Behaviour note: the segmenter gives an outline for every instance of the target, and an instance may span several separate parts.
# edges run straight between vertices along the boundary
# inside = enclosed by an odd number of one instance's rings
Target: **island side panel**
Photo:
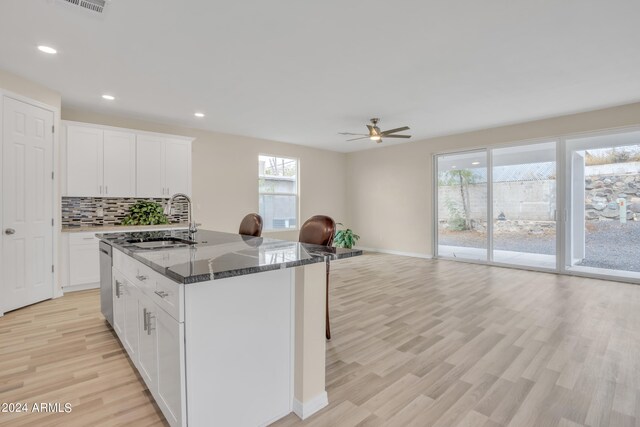
[[[204,426],[249,426],[266,425],[290,413],[292,404],[293,334],[293,299],[294,269],[282,269],[273,271],[185,285],[185,342],[186,348],[188,424],[193,427]]]
[[[326,348],[325,327],[326,279],[326,266],[324,262],[295,268],[295,304],[296,308],[295,317],[295,352],[294,393],[293,410],[302,419],[307,418],[329,404],[325,386],[325,352]]]

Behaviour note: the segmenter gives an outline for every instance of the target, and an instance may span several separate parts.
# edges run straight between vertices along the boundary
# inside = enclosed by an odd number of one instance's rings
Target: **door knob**
[[[10,228],[6,228],[8,229],[5,229],[5,234],[7,235],[11,235],[15,234],[15,229]]]

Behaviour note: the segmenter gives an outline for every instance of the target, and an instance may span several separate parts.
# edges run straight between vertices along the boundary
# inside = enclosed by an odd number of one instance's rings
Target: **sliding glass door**
[[[549,142],[441,155],[436,157],[437,177],[437,256],[524,266],[556,270],[556,142]]]
[[[568,224],[566,232],[566,244],[565,267],[567,271],[634,279],[640,279],[640,257],[637,250],[640,239],[640,132],[636,131],[567,139],[566,144],[566,169],[568,173],[567,190],[569,203],[567,207],[568,215]]]
[[[487,228],[487,203],[488,197],[487,174],[487,150],[476,151],[438,156],[436,160],[437,196],[437,254],[440,256],[473,260],[486,261],[488,253]]]
[[[492,204],[493,224],[492,231],[493,261],[502,264],[511,264],[546,269],[556,269],[556,142],[551,142],[490,149],[492,161]]]

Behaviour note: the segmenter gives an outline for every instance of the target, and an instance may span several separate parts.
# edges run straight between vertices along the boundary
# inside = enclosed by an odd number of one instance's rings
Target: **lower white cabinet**
[[[119,337],[124,337],[125,325],[125,297],[123,292],[124,286],[125,288],[124,277],[114,268],[112,278],[113,284],[112,288],[113,296],[113,308],[114,322],[113,327]]]
[[[157,334],[158,374],[157,390],[158,404],[171,425],[180,425],[182,418],[182,409],[184,394],[180,391],[185,389],[183,372],[181,367],[184,366],[184,355],[180,346],[175,344],[184,342],[184,324],[177,321],[170,316],[163,310],[157,310],[155,321],[155,326]]]
[[[163,308],[164,298],[157,296],[167,294],[156,290],[174,287],[178,289],[182,286],[159,275],[147,267],[114,249],[112,276],[114,283],[113,289],[114,329],[127,352],[167,420],[171,426],[186,426],[186,404],[184,323],[179,321],[180,314],[176,313],[172,315]],[[179,298],[183,295],[180,291],[174,291]],[[144,276],[144,281],[139,280]]]
[[[69,286],[79,286],[98,287],[100,280],[99,255],[98,247],[99,241],[95,238],[94,233],[78,233],[71,236],[69,240]]]
[[[138,314],[140,322],[143,326],[138,335],[139,339],[139,371],[149,389],[153,392],[156,388],[158,372],[157,330],[156,326],[157,306],[144,294],[140,293],[138,297]]]
[[[123,287],[121,291],[124,299],[124,345],[131,356],[135,358],[139,351],[139,327],[140,323],[139,318],[138,299],[139,297],[137,288],[130,282],[126,278],[123,281]]]

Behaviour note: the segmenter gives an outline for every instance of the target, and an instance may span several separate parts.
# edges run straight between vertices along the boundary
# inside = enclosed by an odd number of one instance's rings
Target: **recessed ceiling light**
[[[478,165],[481,163],[479,161],[475,161],[470,164],[474,165]]]
[[[111,100],[115,100],[115,97],[111,95],[105,94],[103,94],[102,97],[103,99],[113,101]]]
[[[200,118],[206,117],[205,116],[205,114],[200,112],[196,112],[195,114],[194,112],[194,116]]]
[[[43,45],[39,45],[38,48],[40,51],[49,54],[56,54],[57,52],[57,50],[51,47]]]

